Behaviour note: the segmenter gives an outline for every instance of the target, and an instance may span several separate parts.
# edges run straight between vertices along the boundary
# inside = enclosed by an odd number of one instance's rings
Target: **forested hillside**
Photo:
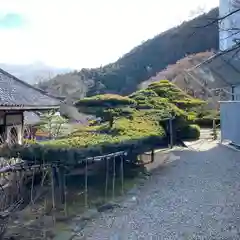
[[[179,59],[183,58],[187,55],[203,52],[214,49],[218,49],[218,29],[217,24],[211,24],[207,27],[200,27],[206,25],[210,20],[218,18],[218,9],[213,9],[213,10],[190,21],[186,22],[177,27],[171,29],[155,37],[136,47],[115,62],[100,68],[90,69],[84,69],[67,74],[57,76],[49,81],[40,84],[39,86],[43,89],[55,94],[76,98],[104,93],[116,93],[124,95],[131,93],[144,81],[145,81],[164,69],[171,64],[175,64]]]
[[[209,81],[203,76],[198,78],[202,85],[202,86],[197,82],[192,79],[190,80],[186,77],[185,70],[197,65],[213,55],[213,52],[209,51],[199,53],[190,55],[189,55],[179,60],[174,64],[170,65],[166,68],[158,73],[146,81],[142,82],[139,86],[139,88],[143,89],[147,88],[149,84],[160,81],[158,79],[168,79],[191,96],[202,99],[208,102],[207,107],[211,109],[216,107],[216,101],[224,100],[228,100],[229,96],[223,91],[219,91],[212,92],[214,95],[214,102],[213,97],[205,88],[206,86],[209,89],[216,89],[219,87],[219,83],[216,81]],[[231,90],[226,88],[224,89],[229,91]]]

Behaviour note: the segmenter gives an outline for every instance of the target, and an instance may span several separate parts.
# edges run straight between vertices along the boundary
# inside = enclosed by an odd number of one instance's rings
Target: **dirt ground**
[[[155,165],[151,175],[128,193],[125,199],[121,204],[123,208],[117,208],[112,211],[102,213],[100,216],[89,222],[83,231],[79,232],[79,237],[75,239],[115,239],[177,239],[240,239],[240,153],[212,141],[204,139],[193,143],[187,143],[188,149],[176,148],[169,154],[157,153]]]

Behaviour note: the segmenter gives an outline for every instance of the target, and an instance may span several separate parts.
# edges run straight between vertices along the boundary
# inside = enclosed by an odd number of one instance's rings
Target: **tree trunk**
[[[113,117],[110,117],[109,123],[109,127],[112,128],[113,127],[114,119]]]

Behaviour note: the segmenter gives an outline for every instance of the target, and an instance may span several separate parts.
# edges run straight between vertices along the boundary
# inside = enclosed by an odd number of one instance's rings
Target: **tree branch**
[[[211,19],[213,20],[209,23],[205,25],[201,26],[197,26],[196,28],[202,28],[207,27],[216,23],[220,23],[218,22],[221,21],[240,11],[240,8],[239,8],[235,10],[230,12],[230,13],[227,14],[221,17],[215,19]]]

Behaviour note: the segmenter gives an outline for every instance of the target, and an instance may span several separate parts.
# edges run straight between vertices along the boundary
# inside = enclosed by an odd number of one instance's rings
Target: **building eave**
[[[240,101],[238,100],[231,100],[227,101],[219,101],[219,103],[240,103]]]
[[[20,111],[32,110],[30,111],[45,110],[58,109],[61,107],[58,105],[56,106],[0,106],[0,110],[20,110],[18,111],[22,110]]]

